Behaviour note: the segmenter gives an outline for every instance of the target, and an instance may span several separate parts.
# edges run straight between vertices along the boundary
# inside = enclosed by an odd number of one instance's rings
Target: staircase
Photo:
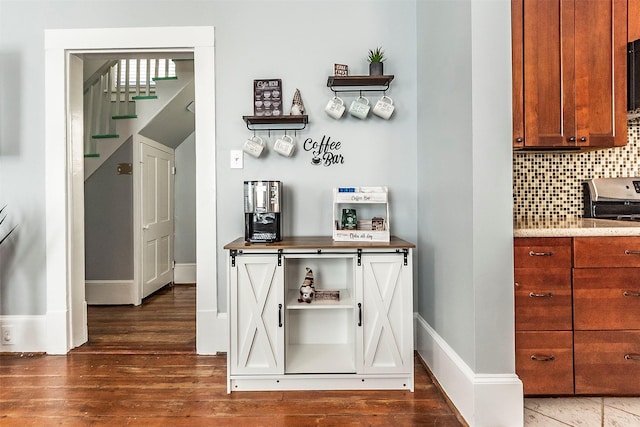
[[[84,81],[84,130],[85,180],[89,178],[122,144],[134,134],[139,133],[174,148],[196,129],[193,106],[194,95],[193,60],[174,60],[153,58],[147,59],[108,60]]]

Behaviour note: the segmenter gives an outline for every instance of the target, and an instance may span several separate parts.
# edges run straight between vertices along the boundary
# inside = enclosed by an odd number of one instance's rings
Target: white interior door
[[[174,236],[174,170],[175,157],[174,150],[150,139],[136,134],[136,146],[140,151],[140,166],[141,182],[140,195],[141,207],[140,211],[142,231],[141,248],[141,298],[145,297],[167,284],[173,282]]]

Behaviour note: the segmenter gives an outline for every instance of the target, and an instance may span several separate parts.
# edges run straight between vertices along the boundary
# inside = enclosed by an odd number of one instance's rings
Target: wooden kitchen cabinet
[[[573,372],[573,335],[571,331],[547,331],[541,332],[525,331],[516,333],[516,371],[523,383],[523,390],[525,395],[570,395],[574,393]]]
[[[636,40],[640,39],[640,0],[628,0],[628,42],[632,42]]]
[[[640,366],[640,330],[625,330],[623,331],[574,331],[575,367],[575,386],[576,394],[593,395],[622,395],[635,396],[640,394]]]
[[[572,238],[515,238],[514,243],[514,274],[516,353],[516,372],[522,381],[525,395],[573,394],[572,295],[571,270],[572,260]]]
[[[640,376],[640,237],[575,237],[573,241],[574,255],[573,285],[575,394],[601,394],[634,395],[640,393],[640,382],[631,379]]]
[[[389,242],[336,242],[329,236],[289,238],[269,244],[251,244],[239,239],[224,246],[229,252],[228,270],[229,286],[229,336],[227,392],[255,390],[366,389],[414,389],[413,346],[413,304],[412,249],[414,245],[392,236]],[[310,303],[298,302],[299,288],[304,279],[307,267],[313,271],[315,289],[341,293],[339,300],[315,300]]]
[[[592,149],[627,145],[626,84],[627,0],[512,0],[513,88],[513,149]]]

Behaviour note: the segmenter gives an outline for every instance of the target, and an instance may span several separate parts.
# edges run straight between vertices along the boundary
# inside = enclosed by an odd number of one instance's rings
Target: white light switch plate
[[[243,154],[244,154],[242,150],[230,150],[230,168],[237,168],[242,169],[243,167]]]

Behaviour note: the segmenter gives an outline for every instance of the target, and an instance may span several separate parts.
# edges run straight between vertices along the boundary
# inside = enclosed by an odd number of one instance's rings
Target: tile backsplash
[[[628,123],[628,145],[624,147],[580,153],[551,153],[513,152],[513,210],[514,220],[545,218],[564,218],[583,214],[582,182],[586,179],[608,177],[640,177],[640,121],[636,119]]]

